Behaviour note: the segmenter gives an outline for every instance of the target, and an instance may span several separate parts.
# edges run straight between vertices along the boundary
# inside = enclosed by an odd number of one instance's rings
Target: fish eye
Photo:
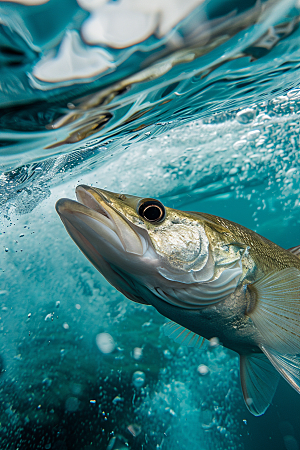
[[[162,203],[157,200],[153,199],[144,199],[138,208],[138,214],[143,218],[149,222],[154,223],[160,222],[164,219],[165,215],[165,209]]]

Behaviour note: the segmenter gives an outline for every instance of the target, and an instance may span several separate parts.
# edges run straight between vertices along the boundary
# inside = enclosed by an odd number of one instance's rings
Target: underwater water
[[[300,396],[282,379],[271,405],[263,416],[253,417],[245,406],[240,385],[238,355],[213,341],[196,350],[177,344],[164,335],[162,327],[167,320],[151,307],[131,302],[109,284],[84,256],[68,236],[55,210],[55,202],[62,197],[75,199],[75,186],[85,184],[116,192],[158,198],[169,207],[218,215],[246,226],[286,249],[300,244],[300,158],[299,154],[300,108],[300,2],[287,0],[241,1],[204,0],[145,2],[141,1],[43,0],[33,2],[22,0],[0,4],[0,308],[0,449],[111,450],[131,449],[198,450],[252,449],[300,450]]]

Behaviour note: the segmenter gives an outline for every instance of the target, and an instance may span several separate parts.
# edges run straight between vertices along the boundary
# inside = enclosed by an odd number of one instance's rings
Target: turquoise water
[[[157,198],[170,207],[212,213],[245,225],[285,248],[299,245],[300,204],[299,199],[299,132],[300,128],[299,43],[299,1],[236,2],[210,1],[188,2],[153,4],[150,11],[142,1],[130,6],[115,2],[104,3],[51,0],[36,6],[5,2],[1,4],[0,146],[0,234],[0,340],[1,346],[0,449],[113,450],[124,448],[150,450],[274,449],[297,450],[300,446],[300,396],[281,379],[271,407],[262,417],[253,417],[245,407],[240,387],[238,361],[234,352],[207,344],[199,351],[180,346],[163,335],[162,326],[166,320],[152,308],[132,303],[110,286],[85,258],[66,233],[54,209],[55,202],[62,197],[75,198],[74,189],[79,184],[87,184],[117,192]],[[88,21],[109,15],[114,32],[99,34]],[[107,332],[113,340],[111,351],[106,353],[98,342]],[[208,367],[208,373],[201,375],[200,365]],[[117,8],[123,8],[120,23]],[[132,25],[123,30],[122,22]]]

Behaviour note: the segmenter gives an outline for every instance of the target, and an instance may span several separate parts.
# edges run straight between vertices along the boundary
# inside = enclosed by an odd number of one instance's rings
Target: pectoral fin
[[[296,354],[300,353],[300,271],[292,267],[276,272],[272,272],[254,284],[249,286],[250,290],[253,289],[256,295],[256,302],[254,308],[247,314],[250,316],[263,338],[261,344],[272,349],[281,354]]]
[[[245,402],[247,407],[252,414],[256,416],[262,416],[272,401],[280,376],[279,374],[269,361],[267,357],[262,353],[255,353],[253,354],[240,356],[240,373],[242,389]]]
[[[171,321],[165,324],[164,324],[163,328],[164,334],[170,338],[175,342],[188,347],[193,347],[197,349],[201,348],[204,342],[204,338],[181,326],[174,322]]]
[[[300,393],[300,287],[300,271],[295,268],[287,268],[281,271],[271,273],[252,285],[256,295],[256,303],[254,308],[249,314],[254,323],[262,336],[261,349],[274,367],[297,392]]]
[[[295,355],[281,354],[271,348],[262,345],[261,348],[265,354],[269,359],[273,365],[278,371],[293,388],[300,394],[300,355]]]

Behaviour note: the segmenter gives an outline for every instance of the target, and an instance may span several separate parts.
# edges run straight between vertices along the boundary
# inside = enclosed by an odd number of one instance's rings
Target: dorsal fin
[[[164,334],[170,338],[175,342],[188,347],[193,347],[197,349],[201,348],[205,340],[204,338],[178,324],[171,321],[164,324],[163,328]]]
[[[300,258],[300,245],[293,247],[288,249],[288,251],[289,251],[299,258]]]

